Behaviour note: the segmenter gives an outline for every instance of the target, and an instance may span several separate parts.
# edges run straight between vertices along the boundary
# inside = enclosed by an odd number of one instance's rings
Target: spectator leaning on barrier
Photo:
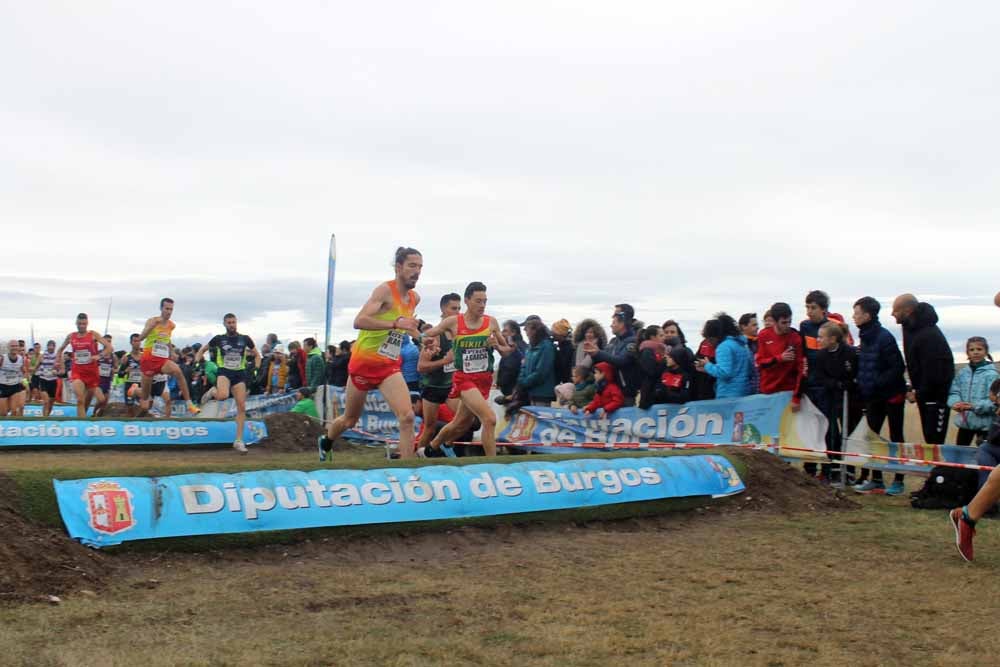
[[[350,362],[351,353],[349,341],[344,340],[336,347],[332,346],[332,355],[327,364],[327,383],[333,386],[340,387],[345,387],[348,379],[348,366]]]
[[[695,364],[697,370],[716,378],[715,398],[735,398],[749,395],[751,391],[751,370],[752,362],[745,340],[735,320],[723,311],[714,318],[718,324],[718,334],[720,341],[716,348],[714,362],[703,360]]]
[[[760,391],[764,394],[772,394],[787,391],[792,392],[792,409],[798,411],[801,400],[805,362],[804,347],[800,334],[791,326],[792,314],[790,306],[783,302],[776,302],[767,312],[773,316],[774,324],[759,331],[757,348],[756,361],[760,376]]]
[[[579,365],[574,368],[573,375],[573,390],[570,398],[568,402],[568,406],[571,412],[575,413],[580,409],[582,409],[593,400],[597,390],[593,376],[591,367]]]
[[[312,337],[308,337],[303,340],[303,344],[306,356],[306,361],[305,386],[314,389],[325,382],[326,368],[322,352],[318,347],[316,339]]]
[[[603,350],[598,349],[596,344],[584,343],[585,350],[592,358],[594,362],[605,362],[610,364],[617,373],[616,381],[621,389],[627,406],[634,405],[641,381],[641,376],[638,365],[638,347],[636,334],[633,328],[634,310],[630,304],[617,304],[613,311],[611,329],[614,336]]]
[[[265,393],[270,394],[282,393],[286,387],[289,367],[285,355],[286,349],[283,344],[278,344],[272,349],[270,362],[266,367],[264,378],[266,388]]]
[[[557,383],[571,382],[572,370],[575,365],[575,350],[572,338],[572,331],[568,320],[561,319],[552,324],[551,333],[556,352],[555,363],[555,374]]]
[[[827,397],[825,390],[818,379],[816,371],[816,357],[820,347],[819,342],[819,328],[829,321],[828,314],[830,299],[826,292],[819,290],[812,290],[806,295],[805,304],[807,318],[800,323],[799,332],[803,340],[806,358],[805,393],[816,407],[825,414],[828,410]],[[803,466],[806,474],[815,475],[817,468],[815,463],[807,462]]]
[[[719,321],[713,318],[705,322],[701,330],[702,339],[694,356],[696,367],[715,361],[716,346],[722,341]],[[716,378],[706,373],[696,372],[691,385],[692,400],[711,400],[715,398],[715,388]]]
[[[968,338],[966,348],[969,364],[958,373],[952,383],[948,399],[948,406],[957,412],[953,422],[958,428],[956,444],[962,446],[970,446],[975,439],[981,442],[986,438],[994,417],[994,407],[990,395],[990,388],[999,375],[989,352],[987,339],[979,336]]]
[[[950,411],[947,401],[954,375],[954,358],[947,340],[937,325],[938,317],[933,307],[929,303],[918,302],[914,295],[904,294],[897,298],[893,305],[893,315],[903,328],[903,350],[911,385],[907,400],[917,403],[925,442],[931,444],[943,444],[948,430],[948,418]]]
[[[319,420],[319,415],[314,398],[314,388],[306,386],[300,388],[296,393],[295,397],[297,401],[290,411],[292,413],[299,414],[303,414]]]
[[[594,398],[584,409],[584,414],[598,413],[598,416],[606,416],[623,406],[627,405],[627,400],[615,380],[617,374],[613,366],[606,362],[598,362],[594,366],[596,385],[596,393]]]
[[[607,344],[607,335],[604,329],[595,319],[583,319],[577,326],[573,338],[575,345],[575,365],[580,366],[592,367],[593,363],[593,359],[587,352],[585,348],[585,343],[591,343],[596,346],[598,350],[603,350]]]
[[[903,358],[896,340],[892,333],[881,325],[879,320],[880,304],[874,297],[866,296],[855,302],[853,309],[853,320],[859,331],[857,388],[869,429],[878,434],[888,417],[891,442],[903,442],[904,406],[906,387]],[[860,493],[885,493],[882,471],[873,470],[871,480],[867,480],[868,469],[863,469],[854,490]],[[903,492],[903,475],[897,474],[890,490],[895,494]]]
[[[666,358],[668,354],[668,349],[664,342],[665,338],[661,327],[652,324],[639,332],[639,353],[638,360],[641,373],[641,382],[639,400],[639,408],[648,410],[652,405],[666,402],[666,387],[662,382],[662,377],[667,368]]]
[[[518,386],[526,392],[530,405],[549,406],[555,399],[556,369],[556,350],[547,328],[540,318],[534,319],[529,317],[522,325],[528,338],[529,346],[518,379]]]
[[[287,384],[290,389],[297,389],[303,385],[303,381],[305,377],[305,353],[302,349],[301,344],[297,341],[293,341],[288,344],[288,361]]]

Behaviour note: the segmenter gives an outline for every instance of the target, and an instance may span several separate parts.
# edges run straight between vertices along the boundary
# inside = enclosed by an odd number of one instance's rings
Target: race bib
[[[453,360],[445,365],[442,369],[444,373],[448,374],[456,372],[456,367]]]
[[[679,389],[683,385],[684,377],[680,374],[666,372],[661,376],[661,381],[664,386],[674,389]]]
[[[127,381],[130,383],[140,383],[142,380],[142,374],[140,369],[133,369],[128,372]]]
[[[17,371],[9,370],[2,370],[0,373],[0,383],[7,385],[16,385],[21,381],[20,375]]]
[[[38,375],[40,378],[48,381],[54,379],[55,375],[53,367],[41,367],[38,372]]]
[[[80,349],[75,351],[74,356],[74,363],[84,365],[92,363],[92,355],[91,350],[84,349]]]
[[[100,364],[99,367],[99,376],[104,377],[111,377],[112,366],[109,364]]]
[[[391,330],[388,336],[376,352],[380,355],[394,361],[399,359],[401,355],[401,349],[404,335],[401,331],[395,330]]]
[[[160,358],[169,358],[170,354],[170,348],[169,344],[159,342],[155,342],[153,346],[152,351],[152,356]]]
[[[488,372],[491,349],[484,347],[482,348],[476,348],[465,350],[462,355],[463,369],[463,373],[479,373]]]
[[[240,370],[243,362],[243,356],[241,353],[233,352],[229,352],[224,355],[223,362],[223,367],[228,370]]]

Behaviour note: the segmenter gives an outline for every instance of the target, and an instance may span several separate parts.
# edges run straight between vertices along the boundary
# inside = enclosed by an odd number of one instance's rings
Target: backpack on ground
[[[978,490],[978,471],[944,466],[936,466],[931,469],[930,474],[921,489],[911,495],[911,507],[919,509],[950,509],[967,505],[975,495]]]

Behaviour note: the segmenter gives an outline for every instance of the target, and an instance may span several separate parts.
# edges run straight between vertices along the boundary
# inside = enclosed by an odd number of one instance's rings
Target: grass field
[[[215,547],[122,549],[114,553],[115,573],[107,588],[67,595],[60,605],[28,604],[0,607],[0,665],[428,665],[669,665],[950,665],[995,664],[993,636],[978,630],[978,618],[1000,612],[1000,582],[992,575],[1000,564],[1000,525],[983,522],[975,565],[959,560],[943,512],[911,511],[902,499],[866,498],[858,511],[785,513],[735,511],[745,497],[726,501],[728,507],[697,508],[650,518],[609,521],[574,521],[434,529],[400,528],[370,534],[317,531],[296,542]],[[4,456],[4,469],[30,490],[40,467],[79,472],[87,467],[139,474],[254,468],[254,453],[242,460],[219,451],[157,454],[132,452],[24,453]],[[319,468],[309,454],[261,456],[266,467]],[[375,452],[359,451],[340,457],[362,465],[385,465]],[[41,501],[30,511],[42,518],[50,511]]]

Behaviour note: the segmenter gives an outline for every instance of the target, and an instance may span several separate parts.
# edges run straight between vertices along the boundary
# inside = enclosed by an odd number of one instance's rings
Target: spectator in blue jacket
[[[853,320],[859,331],[857,391],[864,410],[868,426],[874,433],[880,433],[887,417],[891,442],[903,442],[904,408],[906,389],[903,357],[894,335],[880,324],[879,318],[880,304],[874,297],[865,296],[855,302],[853,309]],[[860,493],[887,493],[880,470],[873,471],[871,481],[867,479],[868,470],[863,469],[854,490]],[[903,476],[898,473],[889,490],[893,496],[904,492]]]
[[[730,398],[751,395],[751,369],[752,363],[746,340],[734,319],[723,311],[715,316],[719,329],[721,342],[716,346],[714,363],[699,359],[696,363],[696,369],[716,378],[715,398]]]
[[[617,381],[624,395],[626,406],[634,406],[636,396],[639,392],[642,379],[638,359],[638,344],[634,324],[634,308],[628,304],[617,304],[614,309],[611,324],[611,329],[614,336],[602,351],[593,342],[584,342],[584,349],[591,357],[594,363],[604,362],[609,363],[614,367],[618,375]]]
[[[556,351],[548,329],[540,319],[529,319],[524,325],[529,344],[518,380],[518,385],[527,395],[532,405],[549,406],[555,399],[556,375],[555,371]]]
[[[989,352],[988,342],[983,337],[975,336],[968,339],[966,349],[969,364],[959,372],[952,383],[947,402],[949,407],[956,411],[954,422],[958,429],[956,444],[969,447],[977,437],[980,442],[985,439],[992,423],[995,409],[990,396],[990,387],[999,376]]]

